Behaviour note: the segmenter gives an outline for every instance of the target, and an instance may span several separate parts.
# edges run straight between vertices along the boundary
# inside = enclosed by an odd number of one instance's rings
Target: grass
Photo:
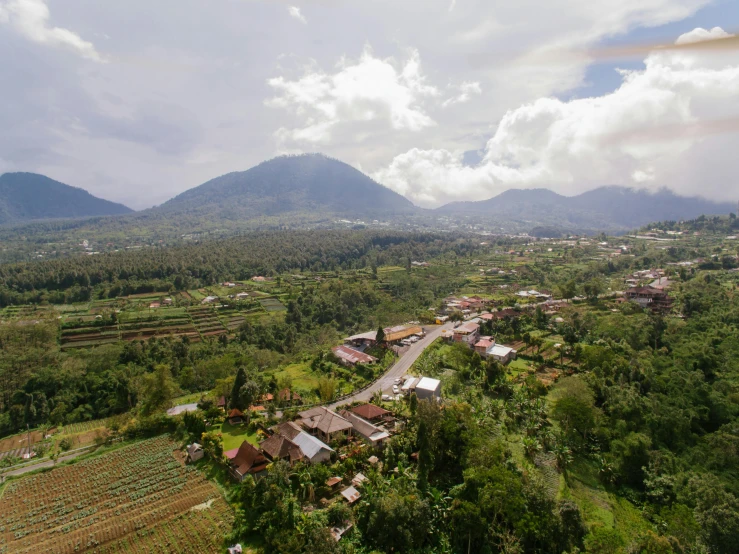
[[[287,378],[291,381],[293,389],[294,389],[302,394],[302,391],[311,392],[315,391],[318,385],[319,379],[312,372],[307,362],[298,362],[286,366],[282,369],[274,373],[275,378],[279,380]]]
[[[174,406],[185,404],[196,403],[200,401],[201,397],[207,394],[207,392],[197,392],[178,397],[173,399],[172,402]]]
[[[215,430],[219,430],[222,435],[223,450],[226,451],[231,450],[240,446],[245,440],[257,447],[259,443],[257,432],[249,432],[246,425],[232,425],[225,421],[220,427],[220,430],[217,426],[209,427],[207,431]]]

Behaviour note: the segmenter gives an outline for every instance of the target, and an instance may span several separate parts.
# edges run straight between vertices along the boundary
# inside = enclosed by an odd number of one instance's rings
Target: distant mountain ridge
[[[565,230],[603,230],[632,229],[657,221],[692,219],[701,215],[725,215],[735,210],[735,204],[715,202],[698,197],[682,197],[666,189],[654,192],[617,186],[605,186],[571,197],[560,195],[547,189],[510,189],[488,200],[472,202],[454,202],[435,209],[436,213],[452,216],[480,217],[502,221],[528,222],[534,225],[553,225]]]
[[[72,218],[125,214],[134,211],[124,205],[98,198],[83,189],[64,184],[39,174],[18,172],[0,175],[0,224],[21,222],[34,220]]]
[[[408,199],[378,183],[346,163],[318,154],[304,154],[295,156],[282,156],[261,163],[245,171],[230,173],[213,179],[201,185],[186,191],[151,211],[158,214],[177,213],[210,214],[228,219],[241,219],[284,216],[291,213],[312,214],[316,216],[375,217],[413,213],[419,210]]]

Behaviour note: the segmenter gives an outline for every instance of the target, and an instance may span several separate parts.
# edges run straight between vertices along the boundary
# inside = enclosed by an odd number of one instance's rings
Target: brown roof
[[[239,448],[235,457],[231,460],[231,464],[235,467],[237,472],[241,475],[248,473],[256,473],[263,470],[269,462],[263,455],[263,454],[247,441],[244,441]]]
[[[298,425],[293,422],[287,422],[285,423],[279,424],[272,427],[271,429],[274,433],[285,437],[290,440],[294,439],[302,430]]]
[[[474,345],[477,349],[478,347],[487,349],[488,348],[494,344],[492,341],[483,339],[484,340],[480,340]]]
[[[462,334],[475,333],[479,328],[479,324],[471,322],[466,322],[455,329],[454,332],[457,334]]]
[[[306,411],[298,412],[301,419],[300,424],[307,429],[317,429],[327,435],[333,433],[352,429],[352,424],[341,416],[323,406],[319,406]]]
[[[647,296],[662,296],[667,294],[661,289],[659,289],[649,286],[643,287],[637,287],[629,289],[624,293],[628,296],[634,296],[638,295]]]
[[[234,408],[230,410],[228,414],[228,418],[243,417],[244,415],[242,411],[236,408]]]
[[[221,396],[217,402],[217,406],[220,407],[225,407],[226,403],[225,396]]]
[[[351,364],[360,363],[374,363],[377,359],[377,358],[346,346],[341,345],[333,348],[332,349],[333,354],[342,360]]]
[[[292,462],[302,459],[304,455],[300,447],[287,438],[278,434],[276,434],[263,441],[260,445],[261,450],[274,460],[281,459],[288,459]]]
[[[269,402],[274,400],[274,398],[273,394],[269,393],[267,393],[263,395],[262,396],[260,399],[261,402]]]
[[[288,401],[290,398],[290,391],[287,387],[277,393],[277,396],[280,401]],[[297,401],[303,400],[299,397],[301,396],[294,392],[292,394],[292,400]]]
[[[391,413],[391,412],[379,406],[372,404],[365,404],[353,407],[350,411],[363,418],[367,420],[379,419]]]
[[[335,476],[330,478],[326,481],[326,485],[329,487],[333,487],[334,486],[342,481],[342,477]]]

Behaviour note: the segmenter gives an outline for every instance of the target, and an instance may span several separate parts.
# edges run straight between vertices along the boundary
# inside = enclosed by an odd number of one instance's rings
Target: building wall
[[[441,394],[440,390],[442,385],[440,383],[435,390],[431,391],[424,389],[415,389],[416,396],[418,400],[428,399],[433,397],[440,398]]]

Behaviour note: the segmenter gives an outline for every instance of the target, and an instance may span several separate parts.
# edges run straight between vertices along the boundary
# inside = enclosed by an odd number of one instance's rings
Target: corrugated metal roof
[[[333,449],[315,437],[303,431],[302,431],[292,439],[292,442],[297,445],[306,456],[311,459],[317,455],[322,449],[333,451]]]

